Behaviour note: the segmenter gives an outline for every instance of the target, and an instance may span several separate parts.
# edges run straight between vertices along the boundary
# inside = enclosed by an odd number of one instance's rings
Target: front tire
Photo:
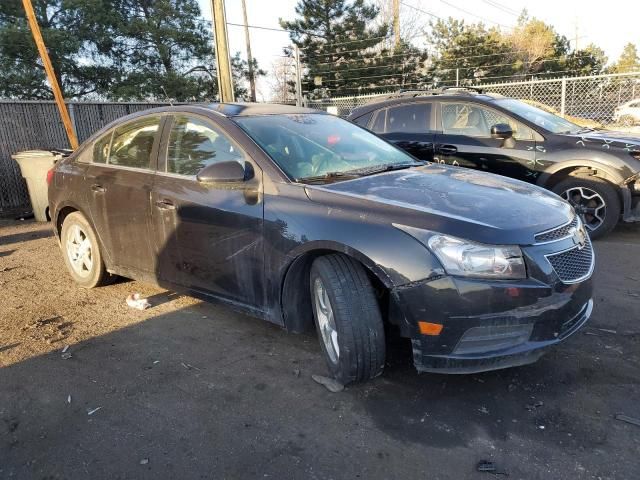
[[[553,187],[554,192],[573,205],[575,210],[580,216],[588,232],[591,239],[597,239],[609,233],[617,224],[620,216],[621,208],[621,202],[615,187],[608,182],[598,177],[583,178],[579,177],[569,177]]]
[[[317,258],[312,265],[310,276],[311,299],[317,331],[323,353],[331,375],[343,384],[362,382],[379,376],[384,369],[385,355],[385,339],[383,322],[373,287],[362,265],[350,258],[338,253]]]
[[[61,246],[66,265],[74,281],[83,288],[93,288],[109,283],[111,275],[106,271],[96,234],[93,229],[83,215],[79,212],[73,212],[64,219],[61,234]]]

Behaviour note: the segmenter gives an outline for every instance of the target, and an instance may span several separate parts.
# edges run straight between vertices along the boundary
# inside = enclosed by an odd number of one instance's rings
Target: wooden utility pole
[[[253,58],[251,52],[250,36],[248,24],[246,4],[246,0],[242,0],[242,7],[244,23],[245,37],[246,47],[247,51],[248,67],[249,78],[250,88],[250,100],[255,103],[256,100],[256,89],[254,73],[253,64]]]
[[[217,75],[220,98],[221,102],[232,102],[235,100],[233,86],[230,57],[228,43],[225,7],[224,0],[212,0],[212,12],[215,41],[215,49],[217,68]]]
[[[400,32],[400,0],[393,0],[393,18],[394,40],[394,44],[397,49],[400,45],[400,39],[401,41]]]
[[[36,17],[31,0],[22,0],[28,22],[47,75],[50,84],[54,95],[55,100],[61,116],[64,127],[68,137],[70,146],[74,150],[78,148],[78,142],[61,90],[47,51]]]

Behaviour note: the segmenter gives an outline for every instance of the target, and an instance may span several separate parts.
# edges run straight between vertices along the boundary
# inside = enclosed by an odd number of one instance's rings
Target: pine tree
[[[69,98],[83,98],[89,95],[97,99],[130,100],[161,99],[171,98],[178,101],[201,100],[213,100],[218,92],[211,25],[202,19],[197,0],[34,0],[34,7],[52,62],[65,96]],[[19,0],[0,1],[0,96],[25,99],[48,99],[52,96]],[[248,63],[237,54],[231,58],[236,96],[243,97],[246,93],[245,83],[248,73]],[[254,71],[259,75],[265,74],[254,62]]]
[[[614,66],[614,71],[617,73],[624,73],[635,72],[640,71],[640,59],[637,48],[633,43],[627,43],[624,48],[618,60]]]
[[[449,19],[431,22],[431,32],[428,38],[435,48],[436,54],[432,62],[433,74],[438,85],[454,85],[457,76],[461,85],[467,85],[480,82],[484,79],[491,81],[498,77],[511,76],[515,71],[510,59],[511,48],[505,42],[499,31],[495,29],[487,29],[482,23],[474,24],[466,24],[463,20]]]
[[[383,57],[385,53],[381,48],[381,44],[388,34],[388,25],[371,27],[378,13],[377,9],[361,0],[300,0],[295,10],[299,18],[292,21],[280,20],[281,26],[290,31],[291,40],[300,50],[301,60],[305,68],[302,83],[303,92],[312,98],[327,96],[332,97],[365,93],[385,78]]]

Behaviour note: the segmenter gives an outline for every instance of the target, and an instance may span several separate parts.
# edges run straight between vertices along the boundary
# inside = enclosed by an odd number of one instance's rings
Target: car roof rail
[[[450,86],[448,87],[441,87],[427,90],[407,89],[401,89],[396,92],[380,97],[373,99],[371,103],[397,98],[410,97],[415,97],[447,94],[458,95],[467,95],[484,94],[483,89],[478,87],[462,86]]]
[[[459,92],[463,94],[468,94],[472,92],[476,94],[483,94],[484,90],[480,87],[466,86],[448,86],[441,88],[442,92],[446,92],[449,93],[449,91],[455,92]]]

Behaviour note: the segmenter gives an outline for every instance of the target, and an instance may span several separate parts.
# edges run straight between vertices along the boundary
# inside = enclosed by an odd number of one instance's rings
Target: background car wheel
[[[310,277],[311,299],[318,336],[330,373],[343,384],[365,381],[380,375],[383,371],[385,358],[385,338],[382,318],[372,285],[363,267],[356,261],[343,255],[335,254],[319,257],[312,265]]]
[[[92,228],[82,214],[78,212],[73,212],[66,217],[63,224],[61,234],[61,246],[66,265],[74,281],[84,288],[92,288],[107,284],[111,279],[111,275],[107,273],[102,258],[97,238]]]
[[[620,199],[614,186],[602,179],[595,177],[582,178],[576,177],[570,177],[558,183],[553,189],[554,192],[573,205],[576,211],[581,217],[592,239],[596,239],[610,232],[616,225],[619,219],[621,208]]]
[[[625,127],[630,127],[634,125],[634,118],[630,115],[622,115],[620,119],[620,124]]]

